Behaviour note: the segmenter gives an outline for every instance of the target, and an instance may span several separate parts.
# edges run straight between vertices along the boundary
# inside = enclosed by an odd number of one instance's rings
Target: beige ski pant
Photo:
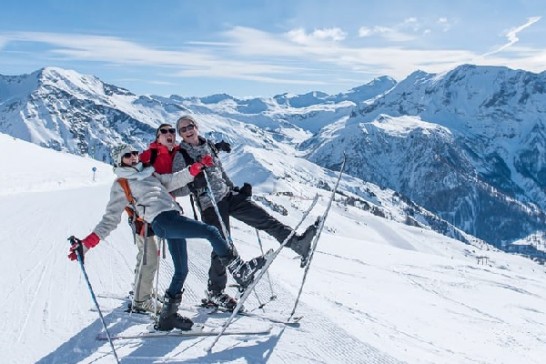
[[[153,285],[156,271],[159,263],[158,248],[154,236],[145,238],[137,234],[135,237],[138,253],[136,258],[135,279],[133,284],[134,300],[140,302],[145,301],[151,298],[153,291]],[[146,252],[146,264],[143,264],[144,250],[145,239],[147,241]]]

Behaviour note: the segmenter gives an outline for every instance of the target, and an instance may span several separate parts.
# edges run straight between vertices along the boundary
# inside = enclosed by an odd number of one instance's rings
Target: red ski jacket
[[[147,150],[143,151],[139,156],[140,161],[144,164],[151,164],[154,168],[157,173],[161,174],[172,173],[173,160],[176,153],[179,149],[178,145],[175,146],[172,151],[169,151],[167,147],[157,142],[152,142]]]

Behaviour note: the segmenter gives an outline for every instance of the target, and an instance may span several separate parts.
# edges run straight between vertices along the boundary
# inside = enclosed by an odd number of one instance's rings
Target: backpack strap
[[[189,153],[183,148],[181,148],[183,147],[179,148],[179,151],[182,155],[184,159],[186,166],[188,167],[196,161],[194,159],[190,157]]]
[[[148,228],[148,223],[142,218],[138,215],[136,205],[136,201],[133,196],[130,187],[126,178],[118,178],[117,181],[122,188],[128,201],[130,206],[125,207],[125,210],[129,217],[130,223],[135,230],[135,232],[144,237]],[[152,236],[149,233],[148,231],[148,236]]]
[[[126,178],[118,178],[117,181],[119,183],[122,188],[129,203],[134,207],[136,207],[136,202],[133,196],[129,186],[128,181]]]

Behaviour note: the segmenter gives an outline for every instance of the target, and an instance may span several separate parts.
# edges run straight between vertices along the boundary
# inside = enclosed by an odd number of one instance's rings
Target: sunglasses
[[[122,158],[129,158],[133,156],[138,156],[139,152],[137,151],[133,151],[131,152],[130,152],[123,154]]]
[[[184,126],[179,128],[179,133],[181,134],[195,129],[195,125],[194,124],[190,124],[186,126]]]
[[[170,128],[166,129],[159,129],[159,132],[162,134],[168,134],[166,133],[174,134],[176,133],[176,129],[174,128]]]

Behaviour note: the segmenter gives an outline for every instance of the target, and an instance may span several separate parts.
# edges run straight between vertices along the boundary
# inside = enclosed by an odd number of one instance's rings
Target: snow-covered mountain
[[[142,147],[146,146],[158,125],[163,122],[174,122],[180,115],[190,112],[213,116],[228,123],[232,120],[247,123],[272,131],[274,138],[297,142],[310,137],[309,131],[314,132],[342,116],[347,115],[360,98],[365,99],[376,96],[390,89],[396,83],[391,78],[383,77],[350,91],[346,94],[318,97],[319,92],[301,96],[278,96],[271,98],[255,98],[239,99],[226,95],[215,95],[199,98],[184,98],[174,95],[168,98],[156,96],[137,96],[124,89],[103,83],[94,76],[83,75],[74,71],[48,67],[28,75],[16,76],[0,76],[0,131],[43,146],[82,155],[89,155],[98,160],[108,161],[110,145],[123,141]],[[239,131],[230,133],[234,138]]]
[[[381,207],[381,214],[402,217],[396,201],[403,197],[345,175],[342,181],[344,191],[369,189],[369,210],[353,207],[343,195],[338,196],[330,212],[308,275],[297,314],[304,316],[298,328],[273,323],[269,335],[241,335],[222,337],[210,355],[204,350],[211,344],[212,338],[175,338],[116,340],[114,345],[122,363],[329,363],[412,363],[541,364],[546,354],[544,331],[546,324],[546,277],[544,267],[528,259],[503,253],[484,245],[470,246],[420,226],[410,226],[382,217],[375,208]],[[114,177],[110,166],[89,158],[43,148],[0,133],[0,164],[5,168],[0,177],[0,219],[2,223],[0,266],[0,283],[4,293],[1,314],[0,356],[4,362],[16,364],[115,363],[109,344],[96,338],[104,332],[79,265],[67,259],[68,235],[82,237],[92,229],[103,214]],[[129,227],[124,220],[110,236],[86,254],[86,270],[111,334],[136,334],[146,330],[149,318],[123,313],[126,303],[119,299],[130,289],[134,273],[136,251]],[[254,185],[255,197],[274,205],[285,206],[287,214],[270,213],[292,226],[316,192],[322,196],[301,230],[325,210],[329,191],[309,185],[307,179],[314,178],[323,182],[323,187],[334,184],[335,174],[293,155],[282,155],[279,151],[257,148],[242,154],[255,166],[271,166],[273,175],[286,174],[286,179],[271,179]],[[257,293],[263,301],[270,297],[272,287],[277,298],[260,310],[258,299],[252,294],[245,306],[254,313],[285,318],[291,311],[303,272],[291,250],[283,250],[271,267],[268,281],[258,284]],[[180,313],[209,326],[220,327],[227,315],[209,315],[195,308],[204,294],[210,257],[210,245],[202,239],[188,239],[189,272]],[[255,230],[233,219],[231,232],[242,257],[256,256],[260,252]],[[163,293],[174,271],[169,255],[160,261],[159,292]],[[257,318],[239,317],[232,327],[238,329],[263,329],[272,324]],[[239,169],[240,163],[232,163],[227,172],[245,181],[257,178],[254,168]],[[279,244],[265,234],[260,234],[266,250]],[[177,199],[187,211],[191,211],[187,198]],[[287,190],[296,191],[291,195],[271,192]],[[224,153],[221,158],[235,158]]]
[[[95,77],[57,68],[45,68],[29,75],[17,76],[0,76],[0,131],[46,147],[108,161],[111,146],[122,141],[143,149],[151,140],[156,127],[163,122],[174,122],[182,114],[190,112],[196,114],[201,123],[201,130],[214,139],[226,139],[234,145],[236,151],[226,158],[233,170],[244,171],[238,165],[252,166],[255,173],[249,182],[269,184],[271,191],[292,190],[284,184],[295,173],[315,187],[324,182],[307,171],[292,171],[284,158],[277,161],[284,166],[277,174],[270,160],[260,160],[256,151],[266,150],[283,155],[305,157],[310,161],[306,168],[315,171],[314,163],[327,168],[337,169],[344,150],[350,155],[346,172],[353,176],[397,192],[401,219],[409,224],[420,224],[464,241],[474,240],[465,236],[471,234],[507,250],[524,250],[544,259],[544,254],[535,250],[545,242],[546,218],[543,211],[546,206],[546,162],[544,120],[544,75],[493,67],[462,66],[439,76],[418,71],[399,83],[388,77],[383,77],[344,93],[330,95],[317,91],[302,95],[280,95],[270,98],[252,98],[240,99],[224,94],[198,98],[146,96],[137,96],[128,91],[102,82]],[[348,200],[364,209],[372,198],[365,189],[353,191],[342,186],[342,192],[348,194]],[[375,212],[388,202],[388,198],[375,203]]]
[[[546,72],[536,74],[499,67],[482,67],[465,65],[443,74],[414,73],[381,96],[366,102],[351,113],[350,117],[330,125],[305,143],[303,149],[309,152],[309,159],[326,167],[335,165],[339,159],[339,150],[345,150],[351,156],[347,171],[352,175],[398,191],[461,229],[507,250],[519,249],[508,245],[515,241],[539,239],[539,246],[545,242],[546,220],[546,103]]]
[[[81,155],[89,155],[98,160],[109,161],[111,146],[123,141],[141,147],[145,146],[158,124],[169,115],[169,108],[146,102],[146,98],[140,99],[125,89],[106,84],[95,77],[80,74],[74,71],[55,68],[45,68],[28,75],[18,76],[0,76],[0,131],[42,146]]]
[[[144,149],[154,134],[154,128],[163,121],[174,122],[182,114],[189,112],[197,113],[203,130],[208,131],[210,137],[231,141],[237,151],[227,158],[227,163],[233,168],[235,181],[247,168],[254,171],[250,181],[240,181],[271,186],[271,192],[299,193],[290,184],[295,178],[312,186],[327,186],[321,177],[326,173],[312,163],[304,163],[305,169],[297,168],[284,157],[296,154],[293,146],[312,135],[310,131],[343,117],[357,104],[358,97],[374,97],[392,88],[394,80],[384,77],[352,90],[345,95],[322,96],[325,104],[316,105],[317,100],[298,96],[240,100],[227,95],[215,95],[198,99],[192,98],[145,96],[138,97],[125,90],[103,83],[96,78],[56,68],[46,68],[30,75],[4,78],[1,83],[0,126],[4,132],[46,147],[92,157],[107,162],[111,146],[123,141]],[[372,211],[378,215],[415,225],[422,225],[466,242],[474,240],[435,215],[402,198],[376,198],[378,189],[373,185],[356,188],[342,184],[341,191],[346,194],[348,203]],[[257,150],[271,150],[267,159],[260,160]],[[384,211],[384,206],[395,206],[398,211],[395,215]],[[275,150],[281,158],[275,158]],[[386,194],[393,196],[393,190]]]

